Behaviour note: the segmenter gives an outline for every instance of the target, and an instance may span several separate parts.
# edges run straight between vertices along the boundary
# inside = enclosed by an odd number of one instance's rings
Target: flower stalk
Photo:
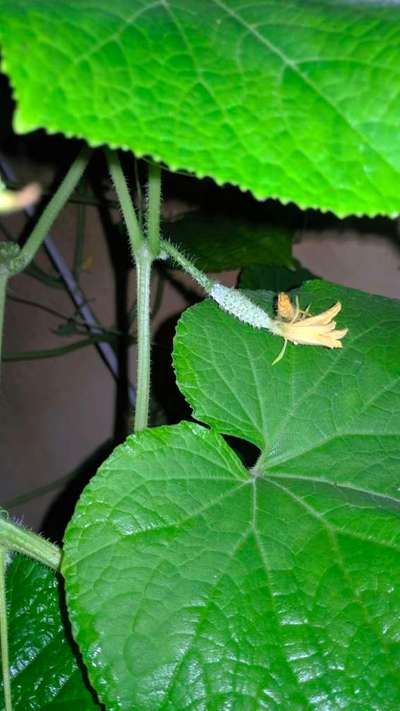
[[[61,558],[61,552],[59,548],[33,532],[16,525],[11,522],[5,520],[0,515],[0,546],[9,552],[14,552],[22,554],[34,559],[57,571],[59,567]]]

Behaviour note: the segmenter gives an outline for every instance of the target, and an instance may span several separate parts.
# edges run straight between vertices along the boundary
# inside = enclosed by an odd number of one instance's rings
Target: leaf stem
[[[136,257],[137,299],[137,334],[138,352],[137,375],[137,397],[134,428],[136,432],[143,430],[147,427],[148,422],[150,391],[150,350],[151,346],[150,337],[150,292],[152,257],[146,243],[143,243],[141,250],[137,252]]]
[[[61,557],[61,553],[60,549],[37,534],[22,528],[0,517],[0,547],[4,548],[8,551],[14,551],[23,554],[40,562],[55,570],[58,570]]]
[[[160,217],[161,195],[161,165],[152,163],[149,166],[148,189],[147,231],[147,235],[149,243],[149,248],[152,255],[155,259],[159,255],[160,249]]]
[[[105,335],[92,336],[79,340],[67,345],[44,350],[30,351],[24,351],[17,353],[5,353],[2,357],[2,362],[30,361],[38,359],[42,359],[60,357],[86,347],[100,343],[108,343],[113,344],[115,341],[115,337],[104,334]]]
[[[2,546],[0,546],[0,632],[1,654],[4,705],[5,711],[12,711],[12,705],[11,688],[9,664],[8,624],[7,619],[6,588],[6,582],[7,550]]]
[[[89,161],[91,152],[89,147],[85,145],[80,151],[60,185],[54,194],[39,218],[28,239],[21,251],[20,258],[20,271],[26,268],[33,258],[44,240],[52,224],[57,216],[68,200],[78,183]]]
[[[176,247],[166,240],[161,240],[161,248],[181,267],[205,290],[208,295],[214,286],[215,282],[207,277],[205,273],[196,268],[191,261],[182,254]]]
[[[13,508],[25,503],[41,497],[51,492],[56,490],[72,479],[75,475],[74,471],[46,485],[41,486],[27,492],[19,495],[1,504],[0,505],[3,508],[8,511]]]
[[[139,224],[134,206],[130,196],[126,181],[117,152],[106,149],[106,155],[110,173],[119,201],[122,211],[127,229],[133,258],[139,252],[144,240]]]
[[[265,311],[247,297],[244,293],[239,290],[227,287],[220,283],[209,279],[204,273],[199,270],[175,247],[167,241],[162,241],[161,245],[165,252],[185,270],[189,273],[192,277],[220,307],[223,310],[237,318],[242,322],[250,325],[256,328],[265,328],[273,332],[274,322]]]
[[[137,210],[139,218],[139,223],[141,230],[143,227],[143,196],[140,179],[140,175],[138,159],[134,157],[134,170],[136,193],[136,200]]]
[[[58,276],[54,276],[48,273],[44,270],[39,267],[33,260],[25,270],[25,274],[26,274],[39,281],[46,285],[56,289],[62,289],[64,288]]]
[[[159,311],[161,306],[164,293],[166,280],[164,275],[160,271],[156,274],[157,284],[155,290],[155,294],[150,316],[151,320],[154,320]]]

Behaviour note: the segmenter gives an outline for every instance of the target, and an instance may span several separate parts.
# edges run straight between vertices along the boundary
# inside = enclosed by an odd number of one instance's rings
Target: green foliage
[[[246,220],[240,217],[235,218],[222,215],[208,215],[195,213],[168,225],[167,234],[177,246],[195,258],[196,267],[206,271],[222,271],[226,269],[233,269],[257,264],[261,265],[265,264],[282,267],[290,268],[294,266],[294,261],[292,255],[292,234],[284,228]]]
[[[74,708],[83,711],[94,711],[99,708],[87,686],[77,662],[76,651],[72,646],[70,635],[65,629],[61,607],[59,583],[53,571],[34,561],[19,556],[13,560],[7,571],[8,609],[8,617],[10,644],[10,671],[12,682],[13,711],[69,711]]]
[[[109,711],[134,708],[145,711],[185,709],[369,709],[379,711],[396,709],[399,701],[400,507],[398,492],[400,385],[400,303],[315,281],[300,290],[300,304],[316,313],[340,299],[344,307],[337,324],[350,327],[342,351],[289,345],[285,358],[276,366],[270,365],[281,345],[278,338],[243,325],[207,301],[188,310],[179,321],[173,356],[179,385],[193,409],[194,416],[212,428],[185,422],[177,426],[156,428],[131,437],[111,455],[84,492],[66,535],[64,567],[70,616],[92,682]],[[230,434],[254,444],[260,450],[256,465],[247,471],[221,435]],[[258,293],[258,300],[271,305],[271,296]]]
[[[150,155],[176,169],[183,169],[252,190],[257,198],[273,197],[295,201],[300,207],[317,207],[338,213],[398,214],[400,203],[398,193],[400,158],[398,143],[400,36],[400,12],[398,3],[363,0],[356,2],[334,2],[330,0],[254,0],[248,4],[233,0],[172,0],[163,3],[150,0],[104,0],[56,2],[52,0],[0,0],[0,40],[3,48],[4,68],[10,77],[17,101],[15,128],[21,133],[39,128],[85,138],[93,147],[101,144],[132,149],[137,156]]]
[[[300,304],[314,315],[339,300],[343,303],[337,326],[350,328],[340,351],[289,345],[282,362],[271,365],[283,345],[279,339],[237,321],[207,301],[185,312],[179,324],[173,349],[178,384],[199,422],[147,430],[129,438],[109,457],[82,495],[66,535],[63,566],[72,628],[94,688],[109,711],[253,710],[394,711],[400,700],[400,504],[398,483],[400,420],[400,303],[313,280],[299,289]],[[258,198],[275,197],[339,214],[399,214],[399,118],[400,8],[397,2],[302,0],[174,0],[155,2],[151,0],[65,0],[0,0],[2,60],[16,97],[15,129],[21,133],[40,128],[86,139],[89,144],[125,148],[183,170],[248,189]],[[85,682],[66,626],[57,577],[39,564],[18,557],[7,571],[13,711],[55,711],[99,708]],[[194,214],[170,226],[169,233],[206,270],[242,267],[241,286],[272,314],[275,291],[292,289],[313,276],[291,257],[291,234],[261,224]],[[143,278],[138,301],[138,333],[143,378],[138,380],[142,427],[147,420],[148,339],[148,292]],[[258,450],[255,464],[247,469],[225,439],[228,434]],[[136,219],[116,156],[110,155],[125,217]],[[159,205],[150,200],[150,234],[157,245]],[[138,231],[135,249],[140,273],[145,249]],[[40,243],[28,238],[31,259]],[[7,283],[3,274],[0,323]],[[39,230],[42,240],[50,224]]]
[[[298,287],[305,281],[316,278],[309,270],[305,268],[296,260],[292,258],[292,268],[277,266],[273,267],[268,265],[259,264],[249,265],[241,271],[240,278],[240,288],[251,290],[263,290],[272,291],[276,293],[283,291],[287,292]]]

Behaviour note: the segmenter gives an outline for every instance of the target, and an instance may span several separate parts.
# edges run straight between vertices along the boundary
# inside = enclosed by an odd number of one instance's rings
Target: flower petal
[[[311,325],[316,324],[328,324],[340,311],[342,307],[341,303],[337,302],[336,304],[327,310],[315,316],[309,317],[303,320],[303,322]]]
[[[281,319],[276,319],[272,324],[272,332],[283,337],[283,338],[296,344],[324,346],[330,348],[342,348],[341,340],[347,333],[349,329],[336,329],[336,321],[332,320],[340,311],[342,307],[339,301],[334,306],[315,316],[307,316],[303,313],[289,322]]]

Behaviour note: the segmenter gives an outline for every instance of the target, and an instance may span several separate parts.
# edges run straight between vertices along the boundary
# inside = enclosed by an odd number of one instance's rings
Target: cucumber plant
[[[212,280],[160,230],[161,172],[182,170],[251,191],[257,199],[273,198],[344,215],[399,215],[400,11],[397,3],[255,0],[113,0],[62,0],[0,0],[2,67],[11,82],[16,103],[14,127],[19,134],[41,129],[81,139],[85,144],[22,249],[2,244],[0,275],[0,312],[2,318],[8,281],[31,262],[50,225],[84,173],[92,149],[104,145],[111,177],[122,210],[137,277],[137,400],[134,431],[106,460],[81,495],[61,549],[4,517],[0,521],[0,604],[4,709],[106,708],[111,711],[298,709],[397,709],[400,701],[400,500],[399,496],[400,428],[400,303],[318,280],[306,281],[277,313],[267,281],[253,289],[250,271],[242,275],[246,289],[226,290]],[[173,356],[176,380],[197,421],[148,428],[150,381],[150,277],[154,261],[171,258],[201,284],[207,298],[184,313],[177,326]],[[141,225],[121,167],[118,148],[149,159],[146,221]],[[258,452],[253,466],[246,467],[225,437],[229,435],[252,445]],[[285,341],[286,353],[274,366]]]

